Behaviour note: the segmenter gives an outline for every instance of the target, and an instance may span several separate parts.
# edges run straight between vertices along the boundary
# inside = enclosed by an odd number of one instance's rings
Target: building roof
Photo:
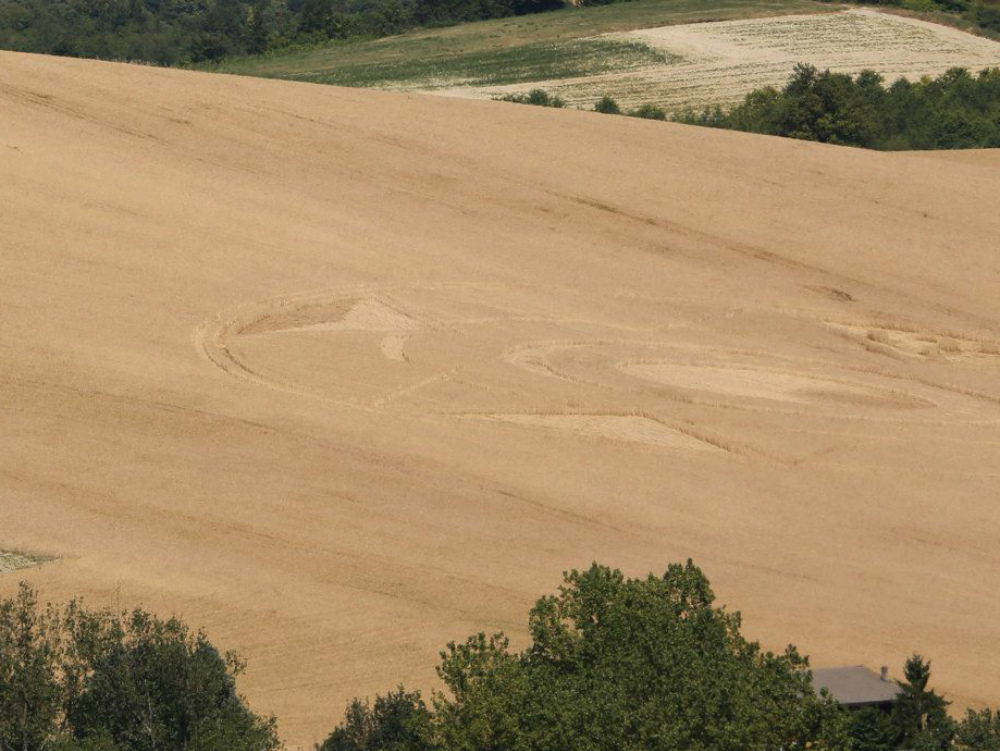
[[[814,688],[818,694],[823,688],[827,689],[832,697],[840,703],[847,706],[856,706],[870,704],[879,704],[894,701],[901,690],[896,682],[887,678],[883,679],[880,675],[864,666],[825,668],[812,670]]]

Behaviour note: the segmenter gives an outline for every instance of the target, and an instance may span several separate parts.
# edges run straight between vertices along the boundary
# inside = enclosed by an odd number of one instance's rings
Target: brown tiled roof
[[[834,699],[847,706],[884,703],[893,701],[902,690],[894,680],[883,680],[880,675],[863,666],[843,667],[816,669],[812,671],[814,688],[818,694],[825,687]]]

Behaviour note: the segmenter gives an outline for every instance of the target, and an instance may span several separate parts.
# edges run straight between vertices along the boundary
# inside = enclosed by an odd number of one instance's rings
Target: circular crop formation
[[[464,416],[664,446],[695,445],[661,417],[671,413],[670,402],[836,419],[954,423],[998,418],[997,400],[896,373],[859,368],[841,363],[673,340],[670,328],[659,332],[656,339],[633,339],[617,328],[602,323],[531,316],[500,303],[481,303],[491,314],[471,316],[445,289],[368,287],[257,303],[214,316],[196,331],[195,342],[207,359],[231,376],[262,386],[366,409]],[[820,323],[856,342],[918,353],[929,338],[913,332],[866,331],[844,324]],[[940,347],[955,357],[991,357],[991,347],[952,337]],[[590,339],[561,339],[556,336],[589,329],[600,335]],[[549,405],[572,398],[573,412],[553,412]]]
[[[617,390],[623,398],[647,404],[652,400],[676,399],[689,403],[773,412],[824,414],[834,417],[864,414],[866,419],[899,420],[902,412],[920,413],[928,411],[953,413],[956,419],[982,411],[974,397],[884,373],[855,370],[833,363],[747,353],[728,348],[639,341],[594,341],[586,342],[548,342],[517,348],[507,360],[524,368],[602,391]]]

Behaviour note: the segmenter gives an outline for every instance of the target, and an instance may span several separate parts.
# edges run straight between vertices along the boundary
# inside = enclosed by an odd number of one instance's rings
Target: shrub
[[[557,108],[565,108],[565,101],[557,96],[551,95],[543,89],[533,89],[527,94],[511,94],[499,97],[499,101],[502,101],[539,106]]]
[[[652,104],[647,103],[634,110],[628,112],[628,115],[634,117],[664,121],[667,119],[666,111]]]
[[[594,108],[594,111],[604,114],[612,114],[616,115],[621,114],[621,110],[616,101],[609,96],[605,95],[597,102]]]

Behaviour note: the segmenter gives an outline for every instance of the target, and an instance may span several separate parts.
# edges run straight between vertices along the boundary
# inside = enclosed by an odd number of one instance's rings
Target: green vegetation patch
[[[392,59],[378,62],[343,65],[333,70],[298,73],[290,77],[311,82],[358,87],[419,83],[429,86],[469,85],[474,86],[501,85],[590,76],[653,64],[668,64],[679,59],[635,41],[600,39],[586,39],[560,43],[547,42],[464,54]]]

